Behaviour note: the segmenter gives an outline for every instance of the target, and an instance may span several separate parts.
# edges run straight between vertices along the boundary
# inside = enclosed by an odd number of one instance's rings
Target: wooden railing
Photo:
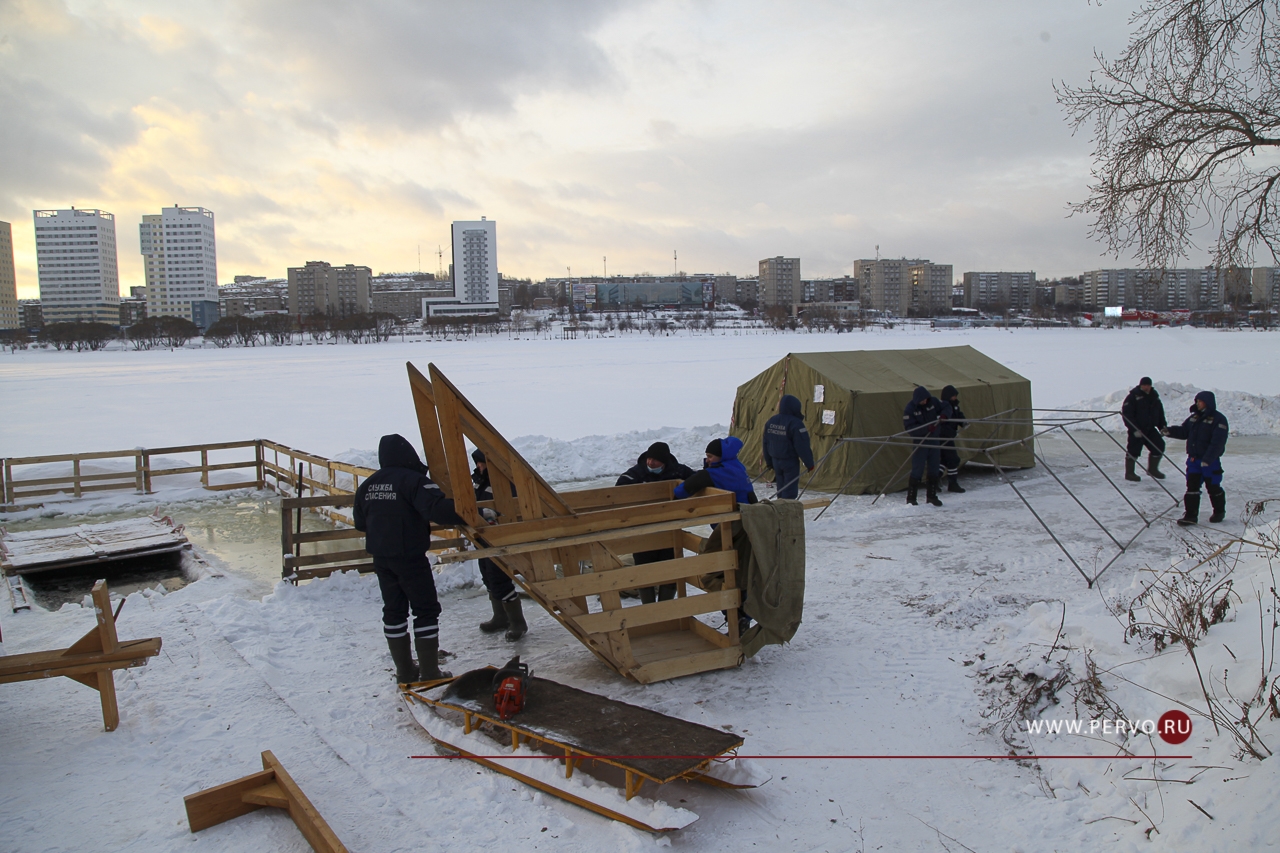
[[[259,440],[261,454],[263,477],[271,479],[271,487],[281,494],[295,499],[300,497],[353,496],[361,481],[376,472],[372,469],[329,459],[268,440]],[[321,501],[307,506],[332,521],[351,524],[349,512],[337,512],[338,508],[349,507],[353,504],[349,500],[344,503],[328,503]]]

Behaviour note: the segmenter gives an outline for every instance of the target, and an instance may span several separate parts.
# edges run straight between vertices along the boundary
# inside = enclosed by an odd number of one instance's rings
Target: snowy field
[[[233,548],[196,571],[202,578],[174,592],[147,590],[130,595],[118,623],[122,638],[162,636],[164,651],[146,667],[118,673],[121,728],[104,734],[95,693],[66,679],[0,686],[0,850],[306,851],[306,844],[283,814],[258,812],[193,836],[187,831],[182,796],[257,770],[260,750],[274,750],[351,850],[626,850],[1037,851],[1270,849],[1280,844],[1280,818],[1272,807],[1280,765],[1250,757],[1221,717],[1216,734],[1197,671],[1181,646],[1156,652],[1150,639],[1125,636],[1129,610],[1152,619],[1134,599],[1156,574],[1238,536],[1275,542],[1278,500],[1244,529],[1244,499],[1280,498],[1280,439],[1276,430],[1280,337],[1268,334],[1146,329],[1118,331],[1038,330],[508,341],[156,353],[20,353],[0,359],[0,392],[6,408],[0,456],[263,436],[312,451],[366,458],[382,432],[415,434],[402,363],[434,361],[553,481],[587,480],[626,468],[654,434],[672,439],[689,463],[715,424],[726,424],[734,388],[788,351],[970,344],[1031,378],[1037,406],[1097,405],[1148,373],[1160,382],[1215,389],[1242,412],[1225,458],[1228,523],[1182,531],[1165,514],[1090,590],[1010,488],[988,474],[965,474],[966,495],[943,494],[944,508],[907,507],[900,495],[842,497],[819,519],[810,511],[805,621],[790,646],[767,648],[740,668],[647,686],[625,682],[599,664],[544,613],[526,605],[532,632],[515,647],[539,675],[740,734],[774,778],[756,791],[725,791],[692,784],[668,786],[660,796],[701,816],[690,828],[655,839],[466,763],[408,758],[432,750],[394,694],[373,577],[340,576],[263,595]],[[1229,693],[1247,697],[1270,666],[1275,576],[1260,548],[1250,545],[1195,572],[1234,585],[1225,621],[1210,626],[1195,651],[1210,696],[1230,710]],[[442,641],[455,672],[508,659],[514,646],[475,630],[489,604],[465,568],[443,582]],[[1018,485],[1086,567],[1106,563],[1114,549],[1041,467],[1018,474]],[[1141,526],[1133,512],[1067,439],[1049,439],[1040,448],[1054,470],[1109,528],[1127,538]],[[1194,734],[1178,747],[1147,736],[1026,734],[1021,720],[1155,719],[1174,707],[1191,714]],[[92,612],[72,603],[58,611],[0,615],[9,654],[65,645],[87,630]],[[1150,517],[1172,508],[1169,495],[1148,478],[1123,490]],[[1256,712],[1256,752],[1280,748],[1280,722]],[[204,498],[227,517],[264,497],[246,492]],[[1079,440],[1117,475],[1121,459],[1096,432]],[[1096,755],[1087,759],[992,760],[1013,747],[1043,755]],[[956,756],[949,758],[785,758],[800,756]],[[173,487],[174,501],[196,501],[191,489]]]

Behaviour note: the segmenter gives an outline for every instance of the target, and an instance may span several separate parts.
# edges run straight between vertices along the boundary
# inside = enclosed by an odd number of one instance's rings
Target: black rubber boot
[[[492,618],[485,622],[480,623],[479,628],[483,633],[496,633],[497,631],[504,630],[509,627],[509,621],[500,599],[496,598],[491,594],[489,598],[492,608]]]
[[[664,601],[674,599],[676,595],[676,584],[672,583],[673,584],[663,584],[658,587],[657,600],[660,601]]]
[[[1220,487],[1215,487],[1210,489],[1209,494],[1213,512],[1209,520],[1212,523],[1219,523],[1225,520],[1225,491]]]
[[[654,603],[657,599],[657,589],[654,587],[644,587],[639,589],[639,596],[642,604],[649,604]]]
[[[967,490],[960,486],[958,482],[958,476],[952,473],[948,478],[948,486],[947,491],[950,493],[965,493]]]
[[[926,499],[928,503],[934,506],[939,507],[944,506],[938,496],[939,478],[934,477],[928,479],[927,484]]]
[[[911,478],[909,481],[906,500],[908,504],[915,506],[918,505],[917,496],[918,498],[918,489],[921,482],[917,479]]]
[[[418,680],[418,669],[413,660],[410,639],[407,634],[403,637],[387,638],[387,642],[396,670],[396,679],[398,683],[410,683]]]
[[[528,626],[523,615],[521,601],[517,596],[503,602],[503,607],[509,622],[509,626],[505,634],[505,639],[509,641],[517,641],[528,632]]]
[[[1201,495],[1198,491],[1193,493],[1189,492],[1184,495],[1183,501],[1185,509],[1184,516],[1176,522],[1182,526],[1190,526],[1198,523],[1198,516],[1201,500]]]
[[[439,642],[438,637],[419,637],[414,639],[419,662],[419,673],[421,681],[430,681],[448,678],[452,677],[452,673],[439,669]]]
[[[1162,480],[1166,478],[1165,474],[1159,471],[1159,466],[1160,456],[1155,454],[1151,454],[1148,459],[1147,474],[1153,478]]]
[[[1125,464],[1125,479],[1128,481],[1137,482],[1141,481],[1141,477],[1135,472],[1136,464],[1136,460],[1131,457],[1126,457]]]

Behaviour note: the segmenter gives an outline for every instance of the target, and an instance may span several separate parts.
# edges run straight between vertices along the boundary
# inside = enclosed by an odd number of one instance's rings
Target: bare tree
[[[1280,259],[1280,222],[1276,186],[1280,178],[1280,95],[1276,81],[1280,66],[1280,2],[1276,0],[1147,0],[1132,19],[1133,32],[1125,51],[1113,62],[1095,53],[1099,66],[1086,85],[1076,88],[1064,84],[1054,87],[1075,131],[1091,127],[1094,138],[1093,166],[1089,197],[1071,208],[1094,217],[1091,232],[1116,256],[1131,250],[1150,268],[1168,268],[1187,255],[1197,229],[1209,224],[1218,230],[1211,250],[1215,267],[1250,266],[1255,251],[1262,246]]]

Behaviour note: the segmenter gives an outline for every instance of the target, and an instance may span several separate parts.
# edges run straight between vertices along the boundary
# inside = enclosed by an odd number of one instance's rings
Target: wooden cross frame
[[[347,853],[348,849],[341,841],[269,749],[261,754],[263,771],[186,796],[184,801],[191,833],[199,831],[264,807],[272,807],[286,810],[310,846],[318,853]]]
[[[460,531],[480,549],[442,557],[443,562],[489,557],[606,665],[623,676],[644,683],[740,665],[743,657],[737,626],[741,592],[737,582],[737,559],[731,543],[731,522],[741,519],[734,494],[712,488],[688,500],[673,500],[674,481],[557,493],[434,365],[428,365],[429,379],[408,363],[410,385],[429,470],[467,524]],[[477,503],[471,484],[467,439],[484,452],[494,496],[492,502]],[[623,590],[674,583],[678,591],[674,599],[623,608],[620,594]],[[671,548],[674,559],[634,566],[625,565],[618,555]],[[715,523],[721,526],[711,542],[685,529]],[[718,622],[722,611],[728,614],[723,633],[695,617],[712,613]],[[489,525],[480,512],[489,507],[498,514],[498,522]]]
[[[109,732],[115,730],[120,722],[114,683],[114,670],[147,665],[147,658],[159,654],[162,642],[160,638],[125,641],[118,641],[115,623],[119,609],[112,613],[106,580],[98,580],[91,590],[97,625],[69,648],[0,657],[0,683],[16,682],[61,676],[65,676],[99,691],[105,730]]]

